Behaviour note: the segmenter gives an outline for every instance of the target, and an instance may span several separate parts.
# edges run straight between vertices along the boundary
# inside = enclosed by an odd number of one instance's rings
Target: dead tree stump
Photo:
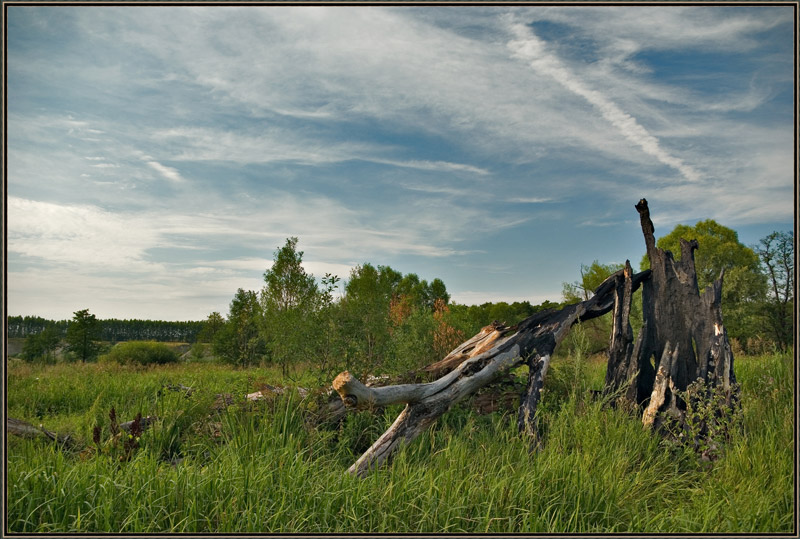
[[[642,286],[643,325],[635,344],[631,347],[632,334],[629,329],[630,295],[625,281],[617,283],[617,297],[606,381],[606,393],[627,387],[626,396],[631,400],[646,407],[643,417],[644,425],[658,427],[666,416],[678,419],[687,407],[681,396],[692,383],[699,381],[712,390],[716,388],[724,392],[726,401],[731,406],[736,400],[735,377],[731,350],[721,313],[721,295],[723,274],[700,295],[693,256],[698,244],[696,240],[681,239],[681,257],[676,261],[672,253],[657,247],[647,201],[643,198],[637,205],[652,275]]]

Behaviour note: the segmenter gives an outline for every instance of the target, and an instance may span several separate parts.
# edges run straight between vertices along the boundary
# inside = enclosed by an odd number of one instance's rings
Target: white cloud
[[[146,261],[145,250],[157,243],[158,233],[153,223],[141,216],[112,213],[90,205],[63,205],[8,196],[8,251],[26,257],[44,260],[58,264],[89,267],[95,270],[110,269],[134,272],[160,270],[162,266]]]
[[[508,199],[508,202],[528,204],[540,204],[554,201],[553,199],[544,197],[514,197]]]
[[[167,179],[174,182],[182,182],[185,180],[181,175],[177,169],[163,165],[155,161],[146,161],[146,164],[158,172],[162,176]]]
[[[104,7],[77,10],[73,46],[95,50],[101,61],[89,66],[82,57],[34,47],[14,73],[33,79],[38,92],[67,79],[61,107],[24,108],[15,101],[9,114],[9,260],[34,272],[13,272],[13,280],[32,295],[38,282],[75,275],[75,285],[92,297],[92,278],[107,296],[163,310],[182,298],[201,306],[203,294],[215,297],[212,308],[223,311],[236,287],[258,288],[271,253],[289,236],[299,236],[309,271],[320,277],[327,271],[345,278],[354,264],[393,262],[401,257],[446,266],[471,257],[498,261],[495,245],[524,236],[535,240],[533,221],[564,224],[567,203],[588,223],[605,223],[614,218],[596,210],[609,201],[648,196],[664,226],[699,214],[729,224],[792,220],[793,134],[789,113],[782,128],[772,100],[792,84],[759,49],[765,42],[758,33],[792,22],[778,10],[664,7],[485,7],[431,8],[234,6]],[[746,52],[758,71],[743,71],[742,84],[701,93],[678,81],[665,81],[641,53],[698,50]],[[561,23],[554,38],[510,31],[508,11],[515,21]],[[492,292],[462,292],[461,302],[522,298],[517,294],[503,294],[499,283]],[[81,109],[76,93],[99,90],[91,107]],[[514,39],[526,62],[513,58],[508,45]],[[507,265],[531,267],[525,253]],[[130,273],[116,284],[104,272]]]
[[[754,10],[746,11],[730,6],[713,7],[709,6],[635,6],[613,7],[609,6],[587,7],[579,9],[568,7],[533,8],[519,9],[517,14],[523,14],[531,20],[544,20],[561,23],[580,30],[582,34],[588,35],[598,42],[602,48],[617,51],[619,57],[626,60],[633,54],[642,50],[686,50],[697,48],[704,50],[728,50],[745,51],[758,46],[760,42],[753,38],[753,34],[764,32],[791,20],[791,9],[788,5],[784,10]]]
[[[491,174],[486,169],[469,165],[442,161],[422,161],[416,160],[402,161],[371,158],[373,159],[365,159],[373,162],[386,164],[395,166],[429,171],[446,172],[465,172],[483,176]]]

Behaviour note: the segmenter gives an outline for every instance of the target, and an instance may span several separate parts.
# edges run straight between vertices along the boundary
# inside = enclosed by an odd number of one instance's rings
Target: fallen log
[[[6,425],[7,425],[7,433],[17,436],[29,439],[46,438],[68,449],[74,449],[79,445],[72,436],[59,434],[49,430],[40,425],[37,427],[24,421],[9,417],[7,417]]]
[[[387,460],[399,444],[410,442],[454,404],[494,381],[509,370],[526,362],[530,368],[527,386],[519,411],[518,424],[520,430],[529,434],[535,443],[538,439],[535,414],[542,386],[552,354],[573,324],[600,316],[610,311],[613,306],[614,283],[620,271],[601,284],[591,299],[556,310],[541,311],[511,327],[495,323],[482,329],[479,333],[458,347],[445,358],[428,369],[433,372],[447,372],[433,382],[421,384],[404,384],[380,387],[367,387],[347,371],[338,375],[332,384],[346,406],[358,408],[382,407],[392,404],[405,403],[406,407],[391,426],[349,469],[350,473],[363,476]],[[650,274],[646,271],[632,276],[632,287],[638,287]]]
[[[70,435],[61,434],[45,429],[42,425],[36,426],[30,423],[10,417],[6,417],[7,433],[17,436],[29,439],[35,439],[39,438],[48,439],[62,446],[67,449],[78,449],[82,448],[84,444]],[[141,431],[147,430],[158,418],[154,416],[146,416],[139,419],[139,424],[137,428]],[[118,425],[119,428],[129,433],[137,420],[135,419],[130,421],[124,422]]]

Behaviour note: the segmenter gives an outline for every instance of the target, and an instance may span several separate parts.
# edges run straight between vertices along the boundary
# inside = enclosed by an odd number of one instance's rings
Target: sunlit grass
[[[554,360],[543,402],[544,449],[533,452],[517,432],[513,415],[476,416],[466,405],[458,405],[412,443],[402,448],[389,465],[360,480],[345,473],[348,466],[393,420],[400,408],[393,407],[376,416],[368,412],[352,414],[338,427],[311,428],[306,417],[307,404],[295,393],[249,406],[242,397],[262,384],[283,385],[279,369],[240,370],[214,364],[195,363],[144,368],[91,364],[40,366],[11,364],[8,375],[8,415],[57,430],[70,430],[93,450],[71,453],[39,440],[8,440],[8,528],[13,532],[240,533],[569,533],[776,533],[793,531],[794,392],[792,359],[789,355],[737,359],[736,370],[741,383],[744,425],[713,463],[702,463],[694,453],[673,447],[646,431],[632,414],[604,407],[588,391],[601,388],[605,368],[602,358],[590,358],[577,365],[567,357]],[[138,449],[125,461],[107,445],[98,452],[92,441],[92,428],[100,424],[107,442],[111,406],[123,422],[138,414],[159,416],[160,421],[142,435]],[[236,403],[215,413],[211,408],[218,393],[230,393]],[[163,388],[171,383],[197,388],[191,396]]]

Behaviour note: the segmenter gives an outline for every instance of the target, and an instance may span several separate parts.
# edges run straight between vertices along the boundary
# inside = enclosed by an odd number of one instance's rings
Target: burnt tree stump
[[[737,400],[732,355],[721,312],[721,293],[724,270],[717,280],[700,295],[695,268],[694,252],[698,247],[697,241],[681,239],[681,259],[676,261],[672,253],[657,247],[647,201],[643,198],[636,206],[639,216],[651,269],[650,278],[642,286],[643,325],[635,344],[631,347],[632,334],[629,329],[630,293],[624,279],[617,283],[617,297],[606,381],[606,393],[613,392],[627,385],[626,398],[646,407],[643,417],[644,425],[658,427],[666,416],[680,419],[687,406],[678,394],[686,392],[689,385],[699,380],[711,390],[718,388],[723,391],[727,403],[731,405]]]

